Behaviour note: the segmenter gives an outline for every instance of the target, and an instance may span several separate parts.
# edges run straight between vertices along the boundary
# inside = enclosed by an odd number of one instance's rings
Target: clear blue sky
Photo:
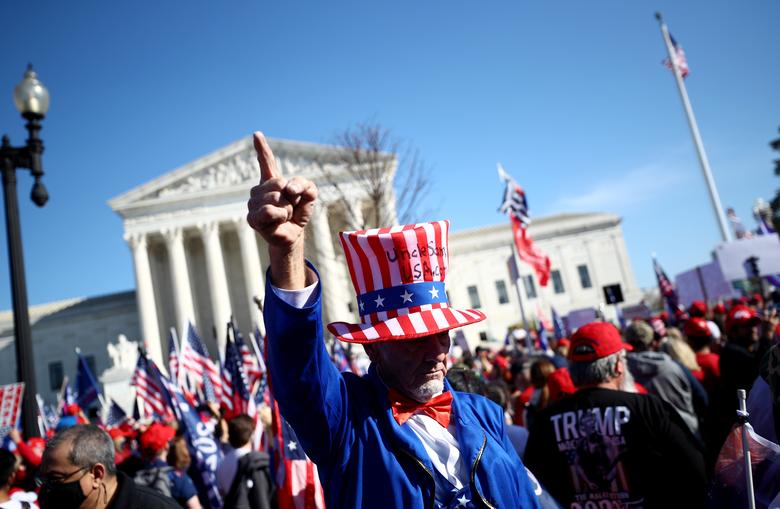
[[[755,197],[771,198],[780,182],[772,173],[774,154],[768,145],[780,126],[779,3],[775,0],[745,2],[717,1],[466,2],[456,1],[333,2],[207,1],[61,2],[2,2],[0,126],[19,145],[26,135],[10,96],[30,60],[51,92],[52,105],[43,128],[45,181],[52,199],[40,210],[29,201],[31,178],[20,174],[19,191],[30,303],[128,290],[134,286],[132,263],[119,218],[105,205],[108,199],[262,128],[269,136],[318,142],[329,140],[336,131],[365,120],[377,120],[416,145],[433,168],[436,187],[429,201],[459,229],[505,221],[496,211],[501,190],[494,167],[499,160],[527,190],[533,216],[569,211],[606,211],[620,214],[635,273],[641,286],[654,285],[649,254],[654,250],[670,275],[706,261],[719,236],[673,79],[661,64],[665,51],[653,13],[660,9],[688,56],[691,73],[686,82],[724,204],[734,206],[746,224],[752,226],[749,210]],[[11,308],[4,225],[0,250],[0,309]]]

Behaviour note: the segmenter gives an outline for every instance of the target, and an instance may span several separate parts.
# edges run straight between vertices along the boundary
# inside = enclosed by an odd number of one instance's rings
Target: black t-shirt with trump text
[[[652,395],[642,395],[601,388],[582,389],[545,409],[531,428],[524,462],[560,503],[567,509],[591,509],[701,507],[704,502],[706,483],[703,454],[687,427],[671,406]]]

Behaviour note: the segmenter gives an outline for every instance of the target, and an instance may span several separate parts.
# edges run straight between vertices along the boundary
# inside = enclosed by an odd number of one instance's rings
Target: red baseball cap
[[[719,303],[714,306],[713,311],[716,314],[726,314],[726,308],[724,304],[723,303]]]
[[[557,346],[561,347],[566,346],[570,346],[571,342],[568,338],[564,337],[559,340],[558,341]]]
[[[747,306],[741,305],[737,305],[732,308],[727,317],[725,326],[728,333],[734,326],[747,324],[756,325],[761,324],[761,319],[758,315],[755,310]]]
[[[572,337],[569,353],[569,359],[575,362],[583,361],[588,362],[596,360],[613,354],[622,350],[633,350],[632,346],[623,342],[620,333],[614,325],[606,322],[591,322],[579,328]]]
[[[140,435],[140,446],[143,451],[157,453],[163,450],[170,441],[176,434],[175,430],[171,427],[155,422]]]
[[[707,310],[707,306],[705,302],[701,300],[694,300],[689,307],[688,312],[691,317],[702,317],[706,316]]]
[[[687,337],[709,337],[713,335],[706,320],[700,317],[693,317],[685,323],[684,332]]]

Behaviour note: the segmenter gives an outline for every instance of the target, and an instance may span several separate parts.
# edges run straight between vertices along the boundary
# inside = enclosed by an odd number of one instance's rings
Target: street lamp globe
[[[43,116],[47,113],[49,106],[49,93],[45,86],[38,80],[37,75],[33,69],[31,64],[29,64],[22,80],[16,87],[14,91],[14,100],[17,110],[24,116],[28,115]]]

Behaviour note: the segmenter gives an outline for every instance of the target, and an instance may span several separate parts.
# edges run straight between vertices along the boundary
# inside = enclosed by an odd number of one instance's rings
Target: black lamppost
[[[17,368],[17,378],[25,384],[22,406],[22,421],[23,431],[26,438],[40,436],[37,420],[36,382],[33,358],[32,340],[29,318],[24,265],[16,187],[16,168],[27,168],[35,179],[30,199],[41,208],[48,200],[48,193],[41,180],[43,174],[41,158],[43,150],[43,144],[38,135],[41,128],[41,121],[49,108],[49,93],[38,79],[30,64],[23,79],[14,89],[14,100],[16,108],[27,121],[26,127],[29,134],[25,147],[11,147],[8,136],[3,136],[0,148],[0,160],[3,186],[12,295]]]

